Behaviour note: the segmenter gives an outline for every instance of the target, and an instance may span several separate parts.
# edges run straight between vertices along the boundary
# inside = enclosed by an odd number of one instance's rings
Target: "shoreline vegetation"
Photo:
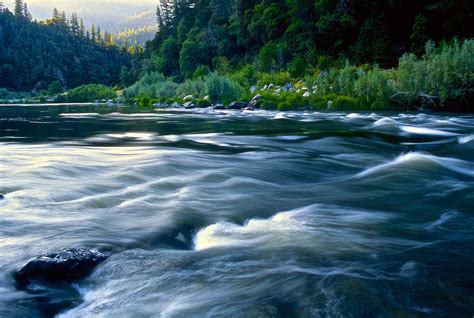
[[[425,53],[420,59],[413,54],[405,54],[400,58],[397,68],[383,69],[375,65],[354,66],[347,62],[341,65],[323,69],[315,69],[312,74],[301,77],[292,77],[289,70],[270,73],[258,72],[250,64],[237,71],[221,74],[205,70],[204,74],[180,83],[157,72],[146,73],[140,80],[125,89],[117,87],[112,88],[99,84],[91,84],[80,86],[66,92],[57,93],[59,84],[54,82],[42,94],[15,93],[0,88],[0,104],[24,103],[99,103],[136,105],[141,107],[182,108],[186,109],[212,107],[216,109],[244,109],[251,110],[260,109],[286,111],[293,110],[324,110],[328,111],[361,110],[396,110],[473,112],[474,80],[474,39],[442,45],[436,48],[433,42],[427,42]]]
[[[24,0],[15,0],[12,11],[0,2],[0,103],[81,103],[85,102],[135,105],[146,108],[154,107],[184,109],[211,107],[218,109],[321,110],[329,111],[350,110],[368,110],[474,112],[474,31],[471,21],[472,4],[463,0],[447,0],[420,2],[365,0],[361,1],[247,0],[164,0],[158,2],[156,13],[158,32],[144,47],[136,45],[118,47],[113,34],[93,25],[88,28],[74,12],[69,19],[66,13],[54,8],[51,19],[39,21],[33,19]]]

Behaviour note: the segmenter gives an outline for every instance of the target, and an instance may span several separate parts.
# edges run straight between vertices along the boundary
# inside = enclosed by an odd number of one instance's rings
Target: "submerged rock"
[[[72,282],[78,280],[91,273],[94,268],[109,256],[104,253],[81,248],[68,248],[56,252],[52,252],[36,257],[15,273],[14,277],[19,286],[23,287],[35,282],[46,283],[53,283]]]

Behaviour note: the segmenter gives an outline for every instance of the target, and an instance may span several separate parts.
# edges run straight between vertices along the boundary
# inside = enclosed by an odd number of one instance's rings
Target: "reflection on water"
[[[246,112],[198,110],[190,112],[141,111],[131,107],[69,106],[65,107],[0,107],[0,192],[6,195],[0,204],[0,317],[28,317],[47,316],[58,312],[61,317],[471,317],[474,309],[474,116],[380,113]],[[64,247],[87,247],[111,250],[113,255],[89,277],[74,285],[75,297],[71,302],[58,290],[41,290],[34,294],[16,290],[10,274],[33,256]]]

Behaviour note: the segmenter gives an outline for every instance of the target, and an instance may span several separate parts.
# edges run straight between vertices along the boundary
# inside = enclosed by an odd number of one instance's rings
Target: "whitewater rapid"
[[[199,110],[174,112],[141,110],[131,107],[80,106],[54,107],[12,107],[0,107],[0,191],[5,197],[0,204],[0,317],[7,317],[402,317],[470,317],[474,311],[474,119],[473,115],[392,113],[250,112]],[[71,247],[82,247],[107,251],[112,255],[89,276],[65,290],[39,286],[36,292],[18,290],[11,274],[32,258],[52,250]]]

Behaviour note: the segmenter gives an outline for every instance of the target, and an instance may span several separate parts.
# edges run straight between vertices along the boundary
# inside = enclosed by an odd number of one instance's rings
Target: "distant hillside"
[[[31,12],[34,18],[41,20],[46,19],[50,17],[54,7],[56,7],[61,11],[65,11],[68,17],[73,12],[84,18],[85,24],[90,27],[92,24],[99,25],[112,33],[116,34],[129,28],[136,29],[156,24],[156,8],[158,1],[154,0],[142,0],[138,1],[124,0],[62,0],[49,1],[39,0],[27,0]]]
[[[33,22],[26,16],[14,14],[7,10],[0,13],[0,87],[16,91],[42,90],[58,79],[64,88],[70,88],[89,83],[97,83],[112,85],[119,82],[121,66],[129,66],[130,58],[127,53],[122,53],[116,46],[112,46],[109,36],[96,30],[88,37],[89,31],[79,27],[78,21],[69,21],[59,16],[41,23]]]

